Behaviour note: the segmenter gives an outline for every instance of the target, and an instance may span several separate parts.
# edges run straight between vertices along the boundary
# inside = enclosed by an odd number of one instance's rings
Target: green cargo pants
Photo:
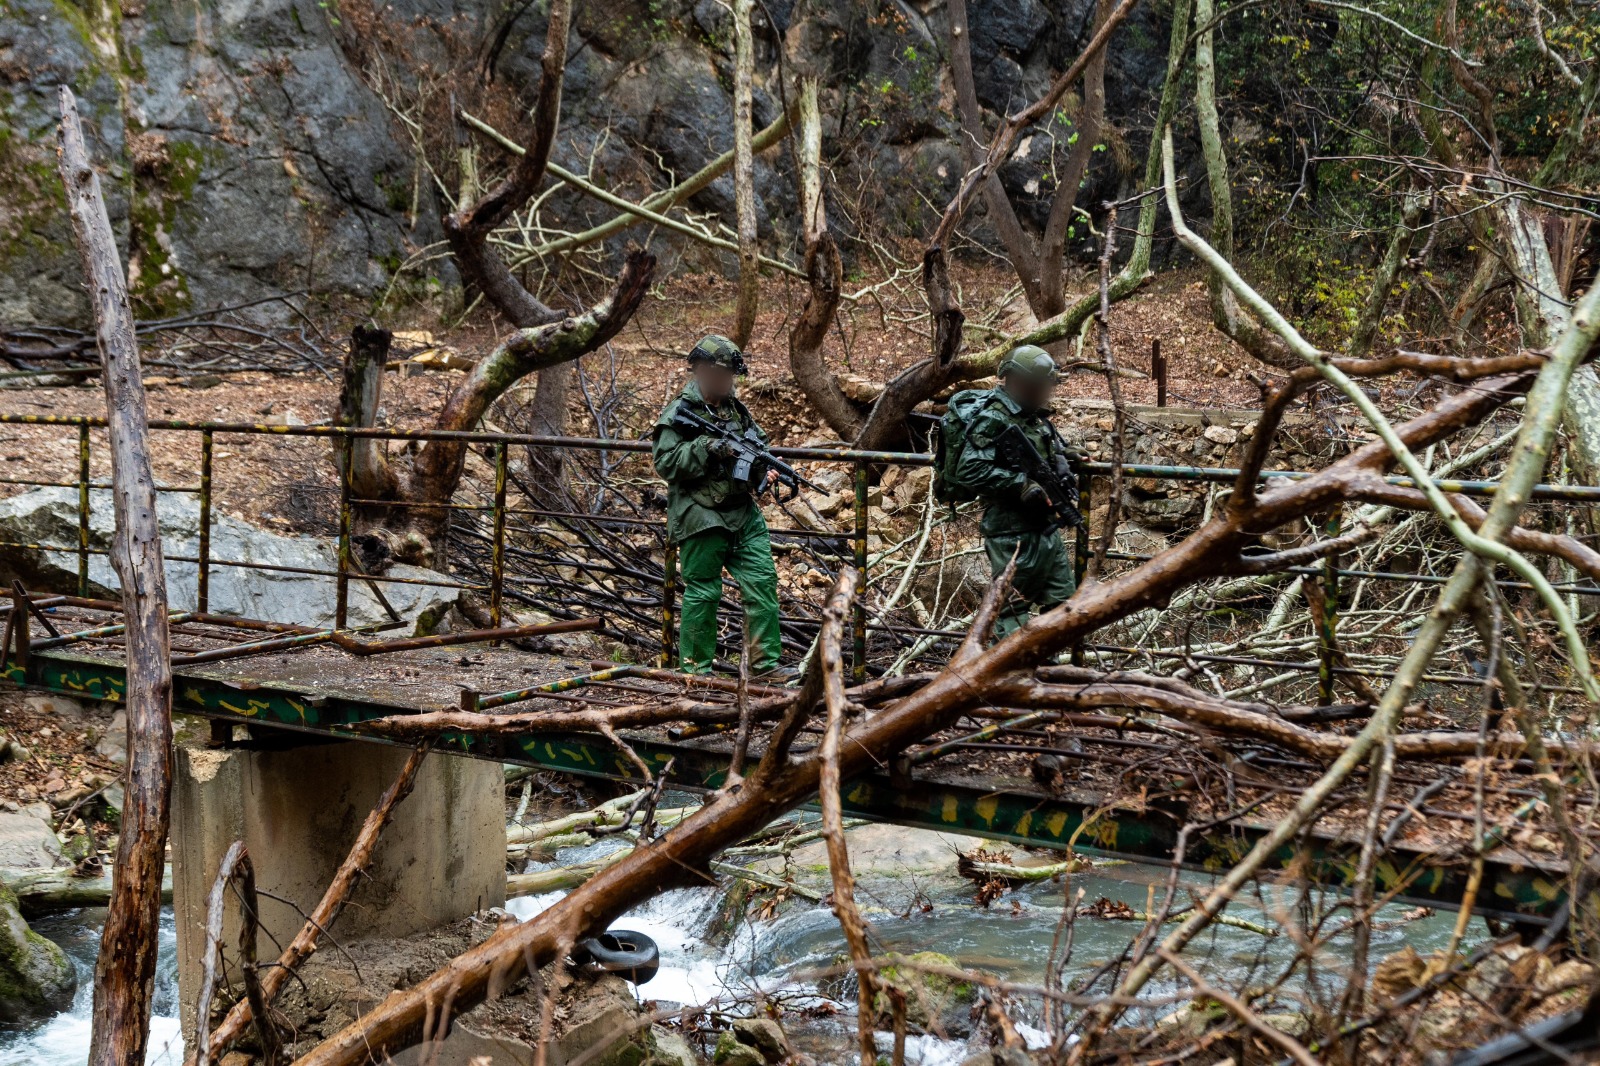
[[[1016,551],[1017,563],[1011,592],[996,622],[994,633],[996,639],[1005,637],[1028,621],[1033,606],[1046,611],[1065,601],[1076,591],[1076,577],[1073,560],[1058,529],[1049,533],[1024,533],[986,537],[984,543],[992,574],[998,579]]]
[[[750,669],[754,674],[778,666],[781,652],[775,566],[766,523],[756,511],[737,533],[723,528],[711,528],[686,538],[679,546],[679,567],[684,586],[679,639],[680,669],[690,673],[709,673],[716,652],[717,610],[722,595],[722,574],[725,569],[738,585],[751,645]]]

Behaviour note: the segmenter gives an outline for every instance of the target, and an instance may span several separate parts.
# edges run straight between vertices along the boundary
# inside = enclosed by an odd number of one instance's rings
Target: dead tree
[[[808,401],[840,439],[855,439],[865,422],[862,414],[843,392],[834,376],[823,361],[823,344],[834,323],[841,296],[843,269],[838,248],[828,228],[821,162],[821,123],[816,79],[807,79],[800,86],[798,108],[797,171],[800,188],[801,230],[804,243],[804,266],[809,288],[804,304],[789,334],[789,363],[792,375]]]
[[[1104,17],[1081,53],[1043,96],[1021,111],[1008,117],[989,141],[984,158],[967,172],[930,238],[923,257],[922,276],[933,326],[930,357],[909,367],[887,383],[855,441],[857,448],[880,449],[896,445],[906,440],[906,418],[914,407],[958,379],[964,365],[957,360],[962,344],[961,326],[966,321],[949,284],[947,250],[956,228],[977,195],[996,174],[1023,132],[1052,112],[1067,91],[1101,55],[1115,30],[1131,11],[1136,0],[1123,0]]]
[[[732,0],[732,16],[735,48],[733,97],[734,177],[739,269],[735,319],[730,337],[741,349],[749,343],[754,329],[760,298],[760,269],[754,182],[754,155],[752,147],[752,132],[754,43],[751,22],[754,0]]]
[[[1213,0],[1195,0],[1195,20],[1198,26],[1195,48],[1195,101],[1201,143],[1212,207],[1212,242],[1223,257],[1230,260],[1234,250],[1234,232],[1231,184],[1215,98],[1215,67],[1213,49],[1215,25]],[[1240,308],[1239,302],[1216,271],[1207,272],[1213,323],[1219,330],[1264,364],[1288,370],[1300,364],[1280,339]]]
[[[479,361],[447,401],[436,422],[437,429],[472,430],[504,391],[532,373],[540,376],[534,404],[533,432],[560,434],[565,429],[567,396],[572,362],[613,338],[639,308],[652,278],[656,259],[645,251],[629,250],[612,293],[585,310],[569,312],[548,307],[520,282],[490,242],[490,236],[532,197],[543,181],[558,127],[571,7],[571,0],[556,0],[551,5],[537,98],[532,109],[532,135],[510,173],[486,192],[443,220],[447,239],[464,279],[517,330]],[[364,443],[351,458],[350,483],[354,496],[400,506],[368,506],[360,510],[360,526],[386,540],[393,555],[404,561],[437,566],[445,562],[448,503],[460,479],[467,451],[459,441],[431,441],[405,469],[387,460],[380,442]],[[338,419],[343,426],[364,427],[374,424],[388,345],[387,333],[358,330],[347,363]]]
[[[144,1061],[153,995],[171,787],[171,673],[167,599],[154,478],[151,469],[144,384],[123,271],[97,177],[86,148],[74,96],[66,86],[60,88],[60,171],[94,314],[107,402],[116,532],[110,554],[120,582],[126,629],[128,757],[127,795],[117,852],[113,888],[95,971],[93,1027],[89,1062],[95,1066],[116,1066]]]
[[[987,219],[997,232],[1035,318],[1042,321],[1063,313],[1067,305],[1064,281],[1067,241],[1077,208],[1077,196],[1088,169],[1104,124],[1106,52],[1098,49],[1082,67],[1082,103],[1073,126],[1073,138],[1053,190],[1044,229],[1037,239],[1026,231],[997,173],[991,171],[983,180],[981,188]],[[952,0],[949,5],[951,74],[962,128],[962,143],[968,169],[979,166],[979,156],[988,142],[973,73],[966,0]],[[1113,8],[1111,0],[1098,0],[1093,26],[1096,31],[1105,24]]]

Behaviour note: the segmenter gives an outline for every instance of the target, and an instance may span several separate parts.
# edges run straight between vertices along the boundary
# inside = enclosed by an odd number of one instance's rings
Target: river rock
[[[713,1052],[713,1062],[718,1066],[766,1066],[768,1061],[757,1048],[741,1041],[732,1029],[721,1033]]]
[[[923,966],[956,967],[957,963],[949,956],[931,951],[923,951],[907,956],[890,956],[880,962],[879,977],[882,982],[898,990],[904,996],[908,1023],[920,1029],[947,1037],[965,1037],[973,1031],[972,1010],[978,999],[978,989],[975,983],[928,971]],[[876,1005],[881,1025],[890,1026],[894,1020],[889,995],[880,992]]]
[[[1018,1048],[995,1047],[985,1050],[962,1061],[959,1066],[1032,1066],[1035,1061],[1026,1051]]]
[[[650,1035],[651,1049],[649,1062],[651,1066],[699,1066],[699,1060],[690,1044],[680,1033],[658,1025],[651,1028]]]
[[[0,1021],[11,1023],[47,1016],[70,1007],[77,984],[77,971],[60,947],[33,932],[20,913],[16,896],[9,888],[0,884]]]
[[[72,698],[50,693],[31,694],[24,697],[23,704],[27,713],[36,715],[56,717],[75,722],[81,721],[89,715],[89,708],[82,702]]]
[[[335,577],[212,564],[209,581],[209,610],[213,613],[325,628],[334,624],[337,586]],[[279,536],[222,513],[212,514],[211,558],[217,560],[330,571],[337,570],[337,544],[332,538]],[[78,537],[77,492],[76,488],[41,488],[0,501],[0,534],[4,540],[66,547],[76,545]],[[200,512],[197,497],[184,493],[161,493],[158,500],[169,596],[174,610],[194,610],[197,606],[198,564],[169,560],[174,556],[197,558]],[[77,591],[77,552],[5,548],[0,549],[0,579],[21,579],[29,588],[68,592]],[[424,612],[438,617],[456,598],[456,590],[423,585],[378,582],[384,596],[403,618],[413,623]],[[390,619],[366,581],[349,582],[349,624],[354,627],[378,624]],[[90,548],[108,550],[115,525],[110,489],[96,489],[90,497]],[[113,598],[119,595],[120,583],[106,555],[90,555],[88,568],[90,595]],[[422,568],[394,564],[385,575],[410,579],[441,580],[441,575]]]
[[[852,869],[859,880],[878,875],[897,878],[912,874],[923,875],[955,870],[958,855],[973,848],[976,838],[961,835],[894,825],[875,823],[853,827],[845,832]],[[792,852],[792,863],[803,869],[815,869],[826,875],[828,862],[825,841],[817,840]]]
[[[792,1055],[792,1049],[786,1035],[781,1027],[775,1020],[765,1017],[751,1017],[732,1020],[731,1027],[738,1040],[757,1049],[768,1062],[779,1062]]]
[[[50,806],[46,803],[38,802],[14,811],[0,811],[0,868],[46,869],[65,865],[59,840],[52,827]]]

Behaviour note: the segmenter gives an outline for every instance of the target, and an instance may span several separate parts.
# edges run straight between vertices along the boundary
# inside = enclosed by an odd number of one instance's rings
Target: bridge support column
[[[173,796],[172,853],[182,1027],[186,1043],[194,1038],[194,1012],[206,954],[207,897],[225,851],[236,840],[244,840],[255,869],[262,923],[258,951],[267,962],[297,933],[323,893],[376,802],[397,777],[410,752],[404,748],[361,742],[311,742],[286,749],[181,747],[177,753]],[[403,936],[436,927],[505,902],[505,824],[503,772],[498,763],[434,753],[420,767],[412,793],[398,805],[375,850],[369,873],[358,885],[332,934],[339,942]],[[225,974],[238,988],[234,956],[238,927],[238,900],[229,892],[224,936]],[[326,937],[321,948],[334,950]]]

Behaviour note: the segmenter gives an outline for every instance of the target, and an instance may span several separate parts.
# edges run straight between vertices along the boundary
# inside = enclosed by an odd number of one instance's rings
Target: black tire
[[[617,929],[578,941],[573,958],[581,968],[596,972],[613,973],[636,985],[647,984],[659,971],[659,948],[652,939],[640,932]]]

